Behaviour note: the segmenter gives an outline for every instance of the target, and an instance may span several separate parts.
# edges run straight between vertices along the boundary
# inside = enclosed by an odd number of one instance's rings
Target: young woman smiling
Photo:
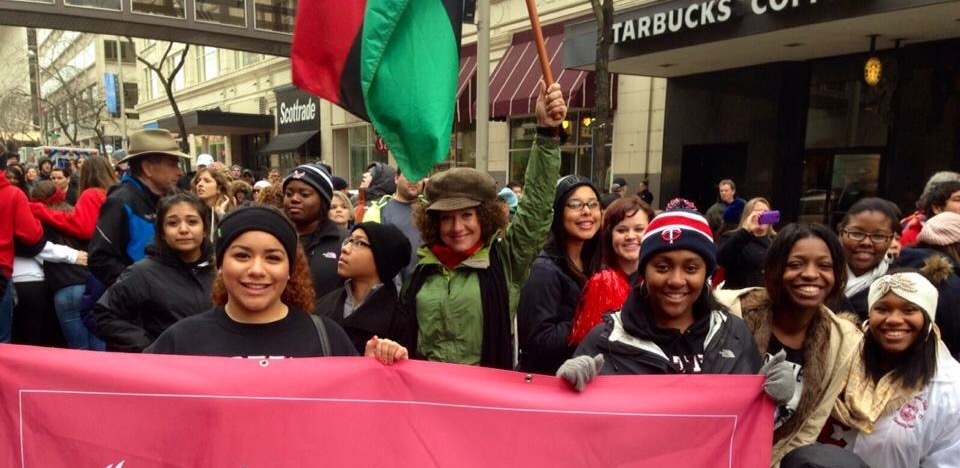
[[[265,206],[254,206],[237,209],[222,220],[216,243],[216,255],[219,271],[214,285],[213,298],[215,307],[211,310],[183,320],[168,329],[145,351],[166,354],[225,356],[283,356],[287,357],[346,356],[356,355],[356,351],[342,328],[330,320],[312,316],[315,299],[305,254],[298,243],[296,229],[280,211]],[[374,336],[366,344],[365,354],[387,364],[407,357],[406,349],[394,342]]]
[[[777,464],[786,453],[798,447],[813,443],[828,417],[856,353],[862,335],[854,323],[837,317],[825,304],[842,295],[846,274],[841,243],[830,230],[820,225],[791,224],[785,227],[772,242],[764,266],[765,287],[736,291],[723,290],[715,291],[717,298],[745,320],[761,353],[769,360],[784,352],[792,380],[798,382],[794,392],[779,405],[775,422],[773,464]]]
[[[550,207],[560,161],[560,125],[566,114],[566,105],[559,84],[547,88],[542,83],[536,105],[538,129],[525,170],[525,196],[521,199],[516,216],[508,226],[506,214],[497,195],[496,183],[490,175],[470,168],[455,168],[436,174],[429,179],[425,189],[427,203],[415,205],[413,211],[414,223],[420,232],[424,246],[418,250],[419,262],[409,279],[403,301],[406,312],[417,321],[418,354],[430,360],[508,369],[515,367],[513,326],[520,289],[528,277],[530,266],[549,231],[551,219]]]
[[[592,276],[584,288],[575,315],[569,341],[572,346],[578,345],[593,327],[603,322],[602,315],[607,312],[617,311],[621,308],[631,288],[639,276],[638,271],[641,241],[648,225],[654,216],[653,210],[637,196],[629,196],[615,201],[605,210],[600,241],[606,268]]]
[[[601,241],[598,233],[601,226],[600,193],[589,179],[581,176],[569,175],[558,180],[554,201],[554,213],[550,237],[531,267],[530,275],[521,292],[518,309],[518,326],[520,342],[520,370],[551,375],[561,364],[572,356],[574,349],[568,342],[574,316],[574,310],[580,300],[581,290],[588,279],[601,267]]]
[[[182,192],[164,198],[158,203],[157,226],[154,242],[147,247],[147,257],[128,268],[100,299],[94,309],[98,335],[107,343],[108,349],[138,353],[148,346],[166,329],[181,319],[197,314],[211,307],[210,293],[215,273],[211,260],[213,251],[209,238],[209,210],[201,200],[191,193]]]
[[[679,210],[664,212],[653,219],[643,237],[638,266],[643,285],[633,287],[620,312],[605,315],[603,323],[593,328],[576,350],[575,357],[563,364],[557,374],[581,389],[595,374],[753,374],[760,369],[760,355],[748,328],[741,319],[731,315],[713,301],[707,280],[716,266],[716,250],[707,220],[696,211]],[[785,390],[771,388],[771,392],[785,395]]]
[[[848,280],[844,291],[845,301],[832,303],[834,310],[855,312],[862,321],[867,318],[867,294],[870,284],[887,271],[889,264],[884,260],[891,242],[900,229],[898,208],[892,202],[878,198],[864,198],[853,204],[838,225],[838,234],[841,239],[846,260]]]
[[[866,332],[862,347],[846,381],[845,389],[838,399],[832,414],[832,420],[821,436],[821,441],[845,446],[874,468],[938,468],[955,467],[960,459],[960,374],[960,365],[951,356],[939,337],[939,331],[934,324],[938,302],[937,289],[919,272],[901,271],[882,276],[873,282],[868,291],[869,317],[864,324]]]

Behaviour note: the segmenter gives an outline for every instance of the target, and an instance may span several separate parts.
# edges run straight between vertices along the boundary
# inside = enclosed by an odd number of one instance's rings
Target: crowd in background
[[[718,183],[718,201],[701,214],[693,203],[677,197],[656,213],[646,181],[634,192],[620,176],[606,188],[583,176],[559,174],[565,103],[557,85],[542,90],[537,105],[538,129],[523,180],[500,185],[487,173],[457,167],[414,181],[389,164],[371,163],[355,193],[324,164],[302,164],[286,174],[271,168],[260,181],[239,165],[227,167],[202,153],[187,174],[181,165],[190,159],[165,130],[144,130],[131,136],[129,153],[117,163],[100,156],[74,160],[62,168],[42,159],[35,166],[5,152],[0,187],[0,342],[96,350],[230,356],[292,356],[366,355],[388,364],[407,357],[560,376],[582,392],[597,374],[764,374],[764,390],[776,403],[773,466],[957,467],[960,456],[960,200],[960,173],[944,172],[932,176],[913,213],[904,217],[894,203],[876,197],[854,202],[837,226],[780,222],[769,198],[737,198],[737,183],[726,178]]]

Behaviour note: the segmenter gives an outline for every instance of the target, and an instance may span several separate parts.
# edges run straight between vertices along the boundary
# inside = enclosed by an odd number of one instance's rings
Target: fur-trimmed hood
[[[819,313],[810,325],[804,345],[803,388],[795,414],[775,431],[772,466],[777,466],[781,458],[792,449],[813,443],[829,416],[835,400],[843,388],[851,364],[855,359],[863,334],[855,324],[857,320],[855,314],[842,314],[848,318],[841,318],[825,306],[821,306]],[[767,352],[773,332],[773,307],[765,288],[751,288],[743,290],[715,291],[715,298],[733,313],[742,317],[753,335],[761,355]]]

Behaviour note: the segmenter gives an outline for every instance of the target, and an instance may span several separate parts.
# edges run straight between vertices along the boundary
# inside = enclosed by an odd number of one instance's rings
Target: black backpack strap
[[[309,314],[313,322],[317,332],[321,347],[321,356],[330,356],[331,354],[330,344],[326,326],[323,322],[322,318],[314,314]]]

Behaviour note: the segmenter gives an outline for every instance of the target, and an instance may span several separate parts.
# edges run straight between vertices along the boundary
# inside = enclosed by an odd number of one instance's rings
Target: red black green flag
[[[403,173],[412,180],[426,176],[433,166],[447,158],[455,108],[461,30],[462,0],[299,0],[292,50],[293,81],[298,86],[338,105],[353,114],[370,121],[391,149]]]

